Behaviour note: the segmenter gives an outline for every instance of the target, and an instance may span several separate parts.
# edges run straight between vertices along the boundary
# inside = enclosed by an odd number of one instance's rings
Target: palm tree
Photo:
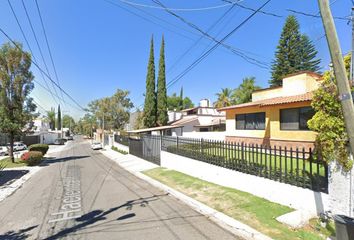
[[[217,98],[218,97],[216,102],[214,102],[214,107],[218,108],[225,107],[232,105],[232,100],[231,96],[233,91],[232,90],[231,88],[222,88],[220,93],[216,93]]]
[[[55,118],[56,114],[54,109],[52,108],[51,110],[47,112],[47,118],[46,116],[48,123],[49,121],[50,128],[51,130],[55,130]]]
[[[239,86],[239,87],[234,90],[231,97],[233,103],[236,104],[246,103],[251,101],[252,99],[252,92],[258,89],[260,89],[260,87],[256,85],[255,81],[255,77],[247,77],[245,78],[244,78],[242,83]]]

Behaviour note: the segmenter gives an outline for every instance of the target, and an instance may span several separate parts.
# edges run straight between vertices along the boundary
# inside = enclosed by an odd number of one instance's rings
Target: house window
[[[280,111],[280,129],[283,130],[309,130],[307,123],[307,121],[311,119],[313,117],[314,113],[313,109],[310,107],[301,107],[303,108],[282,109]]]
[[[260,112],[260,113],[240,114],[236,115],[236,129],[241,130],[264,130],[265,128],[265,112]]]

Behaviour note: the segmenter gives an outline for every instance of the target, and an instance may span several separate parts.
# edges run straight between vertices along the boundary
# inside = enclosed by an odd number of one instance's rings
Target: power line
[[[286,11],[296,14],[305,16],[315,18],[321,18],[321,16],[317,14],[313,14],[299,11],[290,9],[286,9]],[[348,17],[333,17],[334,19],[343,20],[347,21],[351,19]]]
[[[180,56],[172,65],[168,70],[168,72],[169,72],[176,67],[178,63],[194,48],[203,38],[203,36],[200,36],[197,41],[196,41]],[[206,32],[208,33],[210,31],[220,22],[234,9],[235,5],[233,4],[223,15],[208,28]]]
[[[239,4],[238,1],[222,0],[223,2],[227,2],[231,4],[234,4],[239,7],[247,10],[255,12],[257,10],[243,5]],[[279,18],[283,18],[284,16],[269,12],[261,11],[258,12],[261,13],[265,15],[271,16]]]
[[[209,39],[217,43],[219,43],[224,47],[229,50],[236,55],[240,56],[242,58],[248,62],[261,68],[268,69],[269,69],[269,64],[265,62],[260,61],[252,57],[246,55],[242,50],[238,49],[235,48],[229,45],[224,43],[220,43],[217,39],[204,31],[196,25],[189,21],[188,21],[179,15],[171,11],[163,4],[158,0],[151,0],[162,7],[164,7],[165,11],[170,14],[177,18],[186,24],[199,32],[204,36]]]
[[[169,88],[171,87],[187,74],[190,71],[196,66],[204,59],[210,54],[220,45],[227,39],[232,35],[240,28],[245,24],[252,18],[262,9],[272,0],[267,0],[266,2],[262,4],[259,8],[244,20],[238,25],[230,32],[223,38],[207,51],[203,54],[197,59],[188,67],[175,78],[168,84],[167,88]]]
[[[44,71],[43,70],[38,64],[31,59],[31,62],[36,66],[38,70],[42,72],[51,82],[71,100],[83,111],[86,111],[76,100],[61,87]],[[23,52],[24,52],[12,38],[1,28],[0,27],[0,32],[12,43],[13,43],[16,48]]]
[[[109,0],[103,0],[108,3],[109,3],[114,6],[124,10],[124,11],[128,12],[133,15],[138,17],[148,22],[163,28],[167,30],[183,37],[190,40],[194,41],[194,39],[181,33],[179,33],[167,27],[153,21],[143,16],[136,13],[137,12],[132,11],[127,8],[124,7],[119,4],[116,3]],[[154,15],[150,14],[148,14],[152,16]],[[159,18],[155,16],[153,16],[156,18]],[[147,12],[144,13],[147,14]],[[168,21],[163,21],[166,22]],[[136,9],[138,9],[137,7]]]
[[[230,5],[231,4],[225,4],[221,5],[207,7],[197,8],[169,8],[170,10],[177,11],[196,11],[211,10],[226,7]],[[163,9],[163,8],[156,6],[154,6],[146,4],[142,4],[136,3],[132,1],[124,0],[118,0],[120,1],[127,4],[134,6],[149,8],[158,9]]]
[[[34,28],[31,20],[27,10],[26,6],[24,2],[24,0],[21,0],[23,7],[25,11],[26,15],[28,21],[33,35],[41,56],[43,62],[48,75],[50,76],[50,73],[47,65],[41,48],[36,34],[34,30]],[[58,95],[57,91],[52,82],[52,86],[56,94],[57,95]],[[59,100],[60,102],[60,99]]]
[[[14,17],[20,30],[23,37],[27,45],[34,60],[37,62],[36,58],[34,54],[27,38],[20,23],[16,13],[10,1],[11,0],[7,0],[8,3]],[[52,91],[51,91],[47,82],[42,72],[40,72],[43,80],[49,90],[50,94],[51,94],[55,102],[58,104],[58,103]],[[58,95],[56,97],[59,98]]]
[[[47,46],[50,58],[54,71],[56,79],[57,82],[60,87],[60,82],[58,76],[55,64],[53,58],[50,46],[49,47],[49,42],[47,36],[43,21],[41,12],[39,6],[38,2],[39,1],[35,0],[36,5],[40,20],[43,32],[45,37],[45,41]],[[61,97],[65,104],[65,102],[62,91],[61,93]]]

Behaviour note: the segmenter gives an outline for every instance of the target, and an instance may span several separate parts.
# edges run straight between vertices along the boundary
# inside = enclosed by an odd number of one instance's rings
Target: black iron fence
[[[148,135],[144,135],[144,136],[137,138],[130,138],[129,141],[129,153],[136,156],[144,159],[153,163],[160,165],[161,143],[161,138],[160,136]]]
[[[221,141],[162,136],[162,150],[211,164],[237,171],[278,181],[305,188],[311,189],[315,191],[328,192],[328,166],[315,154],[312,149],[307,150],[296,148],[267,147],[255,144],[234,143]]]
[[[129,136],[124,135],[120,135],[116,134],[114,136],[114,141],[117,143],[127,146],[129,146]]]

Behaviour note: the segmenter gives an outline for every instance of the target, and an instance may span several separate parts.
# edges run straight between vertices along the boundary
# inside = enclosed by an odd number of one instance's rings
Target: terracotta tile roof
[[[246,107],[255,106],[263,107],[265,106],[276,105],[292,103],[301,102],[311,101],[313,97],[313,92],[309,92],[304,94],[291,96],[282,97],[278,97],[269,99],[261,100],[247,103],[235,105],[218,109],[218,111],[224,111],[232,109],[242,108]]]

